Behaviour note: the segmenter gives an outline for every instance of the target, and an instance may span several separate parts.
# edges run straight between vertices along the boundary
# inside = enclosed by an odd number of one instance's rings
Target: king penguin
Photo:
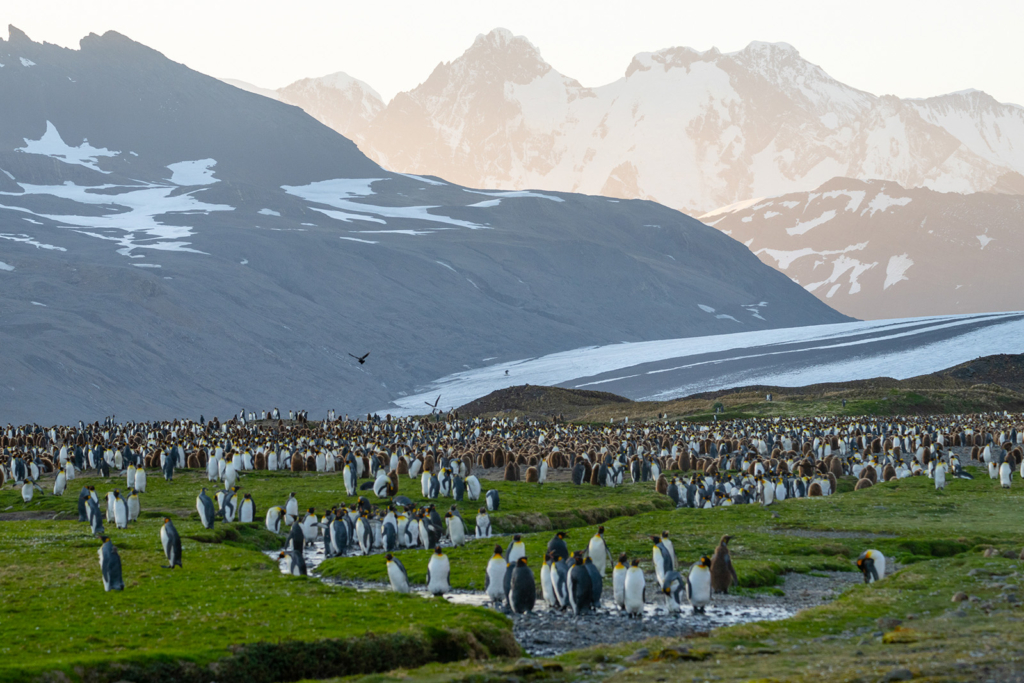
[[[105,592],[116,590],[120,591],[124,589],[124,584],[122,576],[122,569],[120,556],[109,537],[101,535],[100,539],[102,544],[98,552],[100,567]]]
[[[391,553],[387,553],[386,558],[387,570],[390,583],[393,591],[400,593],[410,593],[410,588],[407,572],[401,561],[394,557]]]
[[[182,550],[181,539],[173,524],[170,519],[165,517],[160,532],[160,538],[163,549],[169,563],[169,565],[162,567],[172,569],[175,567],[182,567]]]
[[[114,518],[115,526],[119,529],[123,529],[127,528],[128,520],[128,513],[127,502],[120,494],[120,490],[114,490]]]
[[[670,572],[674,570],[674,565],[672,559],[667,550],[662,544],[660,536],[652,536],[651,539],[653,543],[652,556],[656,578],[660,586],[664,587],[665,576]]]
[[[573,558],[573,564],[568,572],[567,587],[567,596],[574,615],[578,616],[582,612],[592,607],[592,579],[583,561],[582,553],[577,552]]]
[[[526,553],[525,544],[522,540],[521,534],[515,534],[511,543],[509,544],[506,555],[506,562],[510,565],[515,566],[516,561],[521,557],[525,557]]]
[[[427,573],[427,590],[435,596],[443,595],[443,593],[451,591],[449,580],[450,570],[449,558],[443,553],[440,546],[435,546],[434,551],[428,562]]]
[[[885,575],[886,563],[886,559],[882,553],[873,549],[869,549],[860,555],[856,563],[858,568],[862,571],[865,583],[873,583],[881,580]]]
[[[665,606],[667,615],[681,612],[682,601],[685,596],[686,586],[686,581],[678,571],[672,570],[666,574],[663,586],[663,592],[665,595]]]
[[[587,552],[595,567],[603,578],[606,568],[606,561],[610,562],[612,558],[603,537],[604,531],[604,527],[600,526],[596,534],[590,539]]]
[[[239,510],[239,521],[243,523],[249,523],[253,522],[256,515],[256,511],[254,502],[251,497],[251,494],[246,493],[243,500],[240,505]]]
[[[476,522],[475,533],[476,538],[489,538],[492,532],[491,527],[491,522],[488,514],[486,508],[481,507],[478,512],[475,522]]]
[[[705,554],[691,567],[686,587],[686,594],[695,614],[704,614],[706,605],[710,603],[712,594],[711,581],[711,560]]]
[[[540,579],[543,598],[551,609],[556,605],[552,582],[552,569],[553,561],[549,552],[545,557],[540,572]],[[500,545],[497,550],[500,552]]]
[[[274,506],[269,508],[266,514],[265,523],[267,530],[278,535],[281,531],[281,526],[284,519],[285,512],[283,508],[279,506]]]
[[[565,532],[559,531],[549,542],[547,546],[547,552],[552,553],[552,557],[556,561],[563,559],[568,559],[570,555],[568,549],[567,545],[564,539],[569,535]],[[510,559],[510,562],[514,561]]]
[[[285,551],[279,551],[279,559],[287,559],[286,569],[288,574],[295,576],[307,576],[307,566],[301,549],[297,550]]]
[[[533,572],[528,565],[526,557],[520,557],[512,570],[511,589],[509,595],[510,607],[514,613],[523,614],[533,611],[536,601],[536,587]]]
[[[485,574],[485,592],[490,599],[494,602],[495,607],[499,607],[505,599],[504,588],[506,568],[506,562],[502,553],[502,549],[500,545],[496,545],[492,556],[487,564]]]
[[[197,498],[196,507],[203,527],[207,529],[213,529],[214,523],[214,515],[215,515],[213,502],[206,493],[206,489],[204,486]]]
[[[646,599],[646,581],[642,570],[639,566],[640,560],[635,558],[628,569],[624,571],[623,600],[622,607],[630,618],[642,618],[643,610]],[[623,560],[624,556],[620,560],[620,565]]]
[[[485,496],[486,502],[486,506],[489,511],[499,511],[500,501],[499,491],[492,489],[486,492]]]
[[[629,567],[627,567],[626,563],[628,559],[626,553],[622,553],[619,558],[613,570],[613,596],[616,606],[621,610],[625,610],[625,583]]]

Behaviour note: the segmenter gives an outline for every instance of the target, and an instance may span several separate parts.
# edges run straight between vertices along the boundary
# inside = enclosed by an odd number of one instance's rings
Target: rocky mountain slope
[[[908,189],[892,182],[835,178],[811,192],[792,193],[770,199],[742,203],[706,214],[700,219],[747,245],[755,255],[840,311],[863,320],[958,313],[1024,310],[1024,276],[1017,265],[1024,242],[1024,195],[941,193],[926,189]]]
[[[385,107],[361,90],[347,90],[330,114],[330,98],[288,99],[357,141],[362,151],[385,166],[402,172],[438,175],[465,185],[490,188],[555,190],[654,200],[689,213],[702,213],[742,200],[809,190],[836,176],[894,181],[906,187],[924,187],[943,192],[976,192],[990,189],[1008,172],[1024,173],[1024,108],[1000,103],[981,91],[968,91],[920,100],[874,95],[838,82],[788,44],[755,42],[734,54],[677,47],[636,55],[618,81],[589,88],[549,65],[528,39],[499,28],[479,37],[458,59],[438,65],[425,83],[398,95]]]
[[[248,92],[195,72],[117,33],[87,36],[78,51],[35,42],[14,27],[0,46],[0,283],[0,422],[68,422],[114,414],[122,418],[221,415],[272,407],[354,412],[386,405],[424,382],[462,369],[583,346],[847,320],[720,232],[656,203],[558,193],[477,191],[435,178],[408,176],[385,170],[362,154],[353,143],[293,106]],[[347,355],[368,353],[361,366]]]

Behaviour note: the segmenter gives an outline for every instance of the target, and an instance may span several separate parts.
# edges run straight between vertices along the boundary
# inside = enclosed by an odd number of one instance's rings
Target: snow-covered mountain
[[[591,88],[555,70],[526,38],[497,29],[478,37],[463,55],[451,62],[439,64],[428,79],[413,90],[397,95],[356,139],[361,149],[379,163],[403,172],[435,174],[463,184],[486,188],[555,190],[654,200],[689,213],[701,213],[748,198],[809,190],[834,177],[892,180],[906,187],[925,187],[940,191],[972,192],[988,190],[1007,172],[1024,173],[1024,108],[1000,103],[982,92],[972,91],[919,100],[873,95],[838,82],[788,44],[755,42],[732,54],[678,47],[636,55],[619,81]],[[321,107],[314,115],[326,122],[331,118]],[[336,127],[342,133],[353,130],[347,122]]]
[[[1024,310],[1024,274],[1019,265],[1024,242],[1024,196],[990,193],[942,193],[922,188],[908,189],[892,182],[835,178],[811,192],[793,193],[769,199],[742,202],[701,216],[701,220],[747,245],[763,262],[776,268],[836,309],[860,319],[875,319],[958,313]],[[1024,178],[1006,176],[1003,182],[1024,190]]]
[[[341,71],[323,77],[302,79],[277,90],[268,89],[241,80],[226,78],[221,81],[247,91],[299,107],[317,120],[352,140],[359,142],[367,126],[385,107],[381,96],[367,84]]]
[[[116,414],[123,419],[230,413],[273,406],[354,412],[384,406],[430,380],[462,370],[592,345],[847,321],[721,232],[660,204],[552,192],[475,190],[432,177],[409,176],[386,170],[363,155],[352,142],[293,106],[209,78],[117,33],[87,36],[77,50],[37,43],[14,27],[0,46],[0,291],[0,422],[65,422]],[[360,366],[347,354],[368,352],[368,362]]]

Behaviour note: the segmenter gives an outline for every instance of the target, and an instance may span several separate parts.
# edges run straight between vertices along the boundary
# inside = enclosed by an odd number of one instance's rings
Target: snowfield
[[[696,393],[750,385],[801,386],[818,383],[848,381],[882,376],[903,379],[933,372],[982,356],[1003,353],[1024,353],[1024,312],[1009,312],[1002,313],[868,321],[591,347],[491,365],[443,377],[379,412],[403,415],[424,413],[424,402],[440,394],[445,411],[503,388],[522,384],[549,385],[611,392],[636,400],[667,400]]]

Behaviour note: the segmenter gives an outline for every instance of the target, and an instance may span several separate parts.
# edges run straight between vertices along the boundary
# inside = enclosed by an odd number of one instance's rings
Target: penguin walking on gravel
[[[592,587],[591,591],[592,609],[599,609],[603,588],[603,577],[598,571],[591,557],[584,557],[584,565],[591,579]]]
[[[705,614],[706,605],[710,603],[712,594],[711,575],[711,559],[704,555],[691,568],[686,586],[686,596],[695,614]]]
[[[427,589],[433,596],[439,596],[451,591],[449,579],[450,575],[450,565],[448,557],[443,552],[439,545],[434,547],[434,551],[428,562],[426,577]]]
[[[491,521],[487,512],[486,508],[481,507],[478,512],[476,519],[475,535],[477,539],[486,538],[491,538],[492,532]]]
[[[120,557],[110,538],[106,536],[100,536],[101,546],[98,552],[101,574],[105,592],[113,590],[121,591],[125,588],[122,575],[122,566]]]
[[[656,578],[660,587],[664,587],[665,576],[670,572],[674,570],[674,564],[671,556],[668,551],[661,542],[661,537],[652,535],[651,539],[653,544],[652,555]]]
[[[410,593],[410,586],[407,572],[401,561],[394,557],[391,553],[387,553],[385,557],[389,581],[393,591],[400,593]]]
[[[173,569],[175,567],[182,567],[182,548],[181,539],[176,529],[170,519],[165,516],[160,532],[160,538],[164,553],[167,558],[169,564],[163,568]]]
[[[280,551],[278,557],[287,560],[286,569],[288,574],[295,576],[307,576],[307,566],[301,549],[297,550],[285,551]]]
[[[570,568],[566,560],[560,560],[552,563],[551,575],[552,589],[558,609],[563,610],[568,609],[570,605],[568,594],[568,577]]]
[[[666,574],[662,590],[665,596],[665,606],[667,614],[673,614],[681,612],[681,608],[685,597],[686,589],[686,581],[678,571],[673,570]]]
[[[214,520],[215,514],[213,502],[206,493],[206,488],[203,487],[196,500],[196,507],[203,527],[207,529],[213,529],[214,525]]]
[[[624,571],[623,594],[623,603],[622,607],[630,618],[642,618],[644,605],[646,601],[646,581],[643,571],[639,566],[640,560],[635,558],[628,569]],[[624,558],[619,558],[621,563]]]
[[[567,595],[569,603],[574,615],[578,617],[580,613],[591,608],[592,604],[592,579],[583,561],[582,553],[576,553],[573,558],[573,564],[568,572],[567,585]]]
[[[869,549],[860,555],[856,563],[857,567],[861,570],[864,576],[864,583],[873,583],[881,580],[885,576],[886,564],[886,559],[882,553],[877,550]]]
[[[500,606],[506,597],[504,588],[507,563],[502,553],[502,549],[500,545],[496,545],[492,556],[487,563],[485,571],[485,593],[492,601],[496,608]]]
[[[557,603],[555,599],[552,581],[552,569],[553,561],[549,552],[547,553],[540,570],[540,579],[542,592],[542,596],[549,608],[554,608]],[[498,549],[500,553],[500,545]]]
[[[727,544],[732,537],[726,534],[721,538],[719,546],[715,550],[710,561],[711,585],[714,592],[727,594],[730,586],[738,583],[738,578],[732,563]]]
[[[616,606],[621,610],[625,610],[625,583],[629,568],[627,565],[628,558],[626,553],[622,553],[613,569],[612,575],[613,587],[613,599]]]
[[[509,596],[509,601],[512,611],[517,614],[525,614],[533,611],[536,601],[536,588],[534,574],[528,565],[526,557],[520,557],[512,570],[511,585]]]
[[[596,534],[590,539],[586,553],[591,559],[595,567],[603,578],[606,568],[606,561],[611,562],[612,558],[603,537],[604,533],[604,527],[600,526]]]

